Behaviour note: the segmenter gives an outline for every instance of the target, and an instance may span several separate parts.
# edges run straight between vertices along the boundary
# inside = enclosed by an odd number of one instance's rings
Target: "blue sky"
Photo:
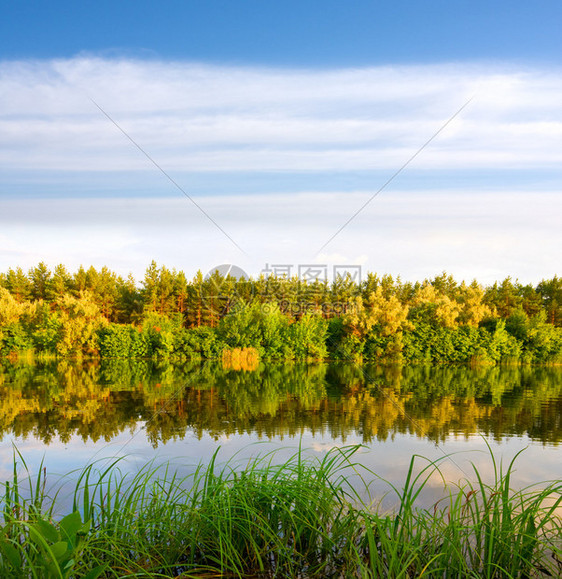
[[[545,62],[559,62],[562,54],[562,36],[560,32],[562,5],[555,0],[537,2],[485,0],[430,0],[423,2],[408,0],[381,1],[367,0],[307,0],[276,2],[260,0],[169,0],[162,2],[139,0],[66,2],[37,0],[33,2],[13,1],[3,11],[0,29],[3,57],[8,58],[34,58],[69,57],[83,51],[125,54],[146,57],[181,59],[237,64],[255,63],[288,66],[366,66],[377,64],[492,59],[539,60]]]
[[[125,275],[131,271],[139,278],[152,258],[192,274],[224,262],[235,263],[256,275],[268,264],[360,264],[365,269],[419,280],[446,270],[459,278],[487,283],[510,275],[534,283],[559,272],[562,159],[562,5],[558,2],[346,2],[206,2],[13,2],[0,17],[0,270],[39,262],[108,266]],[[470,97],[474,99],[383,192],[319,254],[318,250]],[[192,203],[95,107],[94,101],[245,250],[240,250]]]

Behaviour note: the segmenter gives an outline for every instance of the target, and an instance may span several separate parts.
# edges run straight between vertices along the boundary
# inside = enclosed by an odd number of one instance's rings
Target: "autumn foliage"
[[[61,357],[147,358],[186,359],[221,358],[226,365],[245,367],[254,364],[236,352],[255,351],[255,359],[325,359],[494,364],[499,362],[558,363],[562,361],[562,279],[555,277],[532,286],[508,279],[486,287],[475,281],[468,284],[445,274],[414,283],[369,273],[359,284],[348,278],[338,278],[332,282],[266,277],[238,280],[230,276],[196,274],[190,282],[183,273],[151,262],[140,285],[130,275],[126,280],[107,269],[81,268],[71,274],[61,264],[52,271],[43,262],[26,273],[19,267],[0,274],[0,355],[13,357],[27,355]]]

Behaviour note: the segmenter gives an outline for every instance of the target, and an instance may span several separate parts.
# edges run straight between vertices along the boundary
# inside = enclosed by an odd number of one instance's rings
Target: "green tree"
[[[40,262],[36,267],[29,270],[29,276],[31,283],[31,295],[34,300],[46,300],[48,297],[48,292],[51,275],[51,273],[47,266],[44,262]]]
[[[154,312],[158,311],[159,300],[158,289],[160,278],[160,272],[157,263],[153,260],[147,268],[142,284],[143,288],[141,293],[143,300],[145,312]]]
[[[73,287],[73,282],[72,277],[63,264],[60,264],[56,266],[52,275],[48,281],[46,291],[46,297],[47,301],[51,302],[61,298],[67,293],[70,293]]]
[[[328,311],[328,317],[332,318],[332,317],[344,315],[348,312],[353,301],[359,294],[359,288],[349,273],[345,276],[337,276],[332,283],[330,290],[329,301],[330,308]]]
[[[203,287],[204,279],[201,270],[198,270],[192,282],[188,285],[187,290],[186,324],[187,327],[199,327],[204,325],[204,312],[205,304],[203,294]]]
[[[34,349],[38,352],[56,353],[57,345],[61,335],[61,328],[62,322],[57,312],[51,310],[50,304],[40,300],[35,302],[31,305],[30,310],[26,317],[26,326],[33,342]]]
[[[122,323],[134,323],[142,321],[143,302],[141,293],[132,274],[129,274],[126,280],[119,278],[119,282],[117,287],[118,291],[117,305],[116,310],[117,322]]]
[[[9,269],[6,275],[5,282],[5,286],[15,298],[17,302],[23,302],[30,298],[31,294],[31,284],[21,267],[17,267],[15,270]]]
[[[328,322],[322,316],[312,313],[307,313],[298,321],[289,326],[289,337],[291,345],[295,358],[300,359],[322,359],[326,357],[327,353],[326,337],[327,337]]]
[[[88,288],[88,277],[86,271],[82,265],[80,265],[79,269],[74,273],[72,281],[72,294],[76,297],[80,296],[82,292],[86,291]]]
[[[434,287],[437,293],[448,297],[449,299],[453,300],[456,298],[458,290],[458,285],[456,281],[452,275],[443,272],[438,276],[437,276],[432,280],[425,283]]]
[[[512,282],[511,277],[507,277],[501,284],[496,283],[492,286],[486,289],[486,303],[495,309],[502,319],[506,319],[516,310],[521,307],[522,301],[519,290],[519,284]]]
[[[542,303],[547,315],[547,321],[558,327],[562,326],[562,278],[555,276],[550,280],[542,280],[537,286],[536,290],[541,299]]]
[[[184,271],[175,272],[174,269],[173,290],[173,294],[175,302],[175,310],[183,316],[184,316],[186,311],[188,298],[187,280]]]
[[[119,295],[119,287],[124,281],[104,265],[98,273],[94,276],[91,285],[89,289],[92,294],[95,301],[100,309],[101,314],[109,320],[115,321],[118,317],[117,311]]]

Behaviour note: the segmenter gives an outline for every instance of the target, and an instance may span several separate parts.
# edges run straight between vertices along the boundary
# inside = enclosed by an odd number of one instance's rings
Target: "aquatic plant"
[[[207,466],[199,465],[192,474],[182,478],[168,465],[148,464],[133,476],[120,471],[120,460],[89,465],[77,475],[70,510],[64,517],[56,510],[62,495],[47,496],[44,465],[32,479],[21,454],[15,453],[13,479],[4,484],[0,538],[0,576],[5,577],[71,578],[124,577],[481,577],[485,578],[559,576],[562,571],[561,519],[562,483],[557,481],[537,487],[516,490],[510,489],[513,461],[505,468],[491,455],[495,478],[488,484],[474,466],[475,480],[449,485],[443,480],[444,498],[429,509],[417,505],[429,480],[440,474],[440,464],[449,457],[420,464],[421,457],[413,457],[402,487],[389,485],[389,492],[399,498],[397,510],[385,511],[366,502],[369,481],[377,475],[360,465],[357,446],[331,450],[321,458],[309,458],[303,450],[277,465],[274,454],[257,457],[241,468],[232,461],[219,467],[217,452]],[[22,466],[27,477],[18,474]]]

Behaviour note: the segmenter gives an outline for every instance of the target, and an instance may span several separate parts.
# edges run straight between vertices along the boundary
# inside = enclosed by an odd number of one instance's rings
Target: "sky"
[[[282,3],[242,0],[75,2],[40,1],[5,3],[0,19],[0,271],[19,266],[27,269],[44,260],[51,267],[63,262],[71,271],[91,264],[141,279],[151,259],[191,276],[229,262],[253,275],[283,264],[296,274],[302,265],[352,266],[413,281],[449,272],[459,279],[489,284],[509,276],[531,284],[558,274],[562,241],[562,6],[561,2],[433,1],[287,1]]]

